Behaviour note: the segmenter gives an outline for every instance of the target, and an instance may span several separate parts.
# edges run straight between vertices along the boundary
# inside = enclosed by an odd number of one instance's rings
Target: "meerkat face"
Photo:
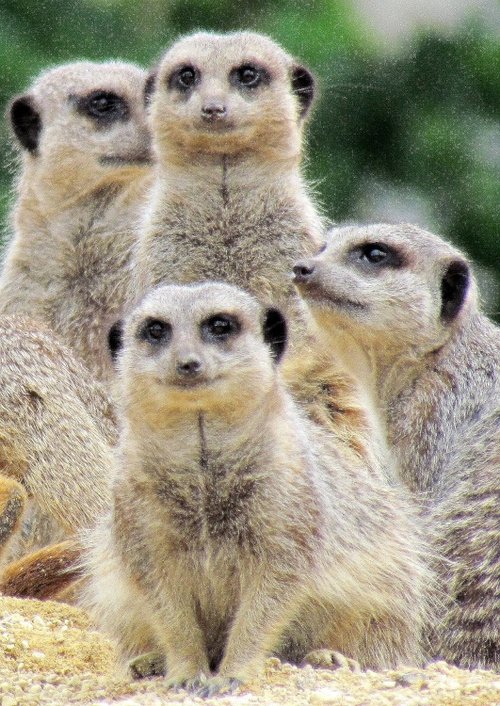
[[[147,164],[150,160],[150,140],[143,100],[143,93],[146,75],[138,66],[117,62],[102,63],[80,62],[58,67],[43,73],[27,93],[14,99],[10,107],[10,119],[13,132],[33,171],[39,174],[39,183],[47,181],[55,189],[73,186],[80,188],[87,178],[93,182],[110,173]]]
[[[282,316],[277,310],[264,311],[255,299],[240,289],[221,283],[207,283],[193,286],[164,286],[150,292],[131,315],[124,328],[124,347],[120,357],[120,365],[123,378],[131,393],[141,396],[140,390],[147,386],[149,403],[160,408],[176,407],[205,410],[218,405],[227,405],[227,399],[258,400],[268,390],[275,377],[274,363],[282,356],[286,342],[286,325]]]
[[[472,279],[469,266],[463,255],[438,237],[411,225],[378,225],[363,227],[350,227],[334,229],[330,232],[328,240],[315,257],[297,262],[294,267],[294,281],[301,295],[308,303],[315,318],[322,327],[341,326],[383,346],[430,349],[442,345],[473,294]]]
[[[185,150],[231,154],[247,150],[257,151],[275,146],[300,147],[300,126],[311,105],[314,92],[314,80],[310,72],[298,64],[276,44],[268,38],[258,34],[242,32],[224,35],[200,33],[181,39],[164,56],[157,71],[148,79],[148,91],[151,108],[152,125],[159,153],[174,146]]]

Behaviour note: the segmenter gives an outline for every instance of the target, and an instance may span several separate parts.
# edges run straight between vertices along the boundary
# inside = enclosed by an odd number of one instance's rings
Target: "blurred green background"
[[[375,32],[369,16],[358,9],[363,3],[345,0],[249,0],[237,3],[220,0],[82,0],[73,3],[60,0],[2,0],[0,7],[0,101],[5,107],[12,96],[25,89],[42,68],[71,60],[121,58],[150,66],[177,35],[201,28],[222,31],[247,28],[268,33],[312,68],[318,77],[321,94],[309,129],[307,173],[329,218],[336,221],[410,220],[448,237],[471,254],[478,266],[486,310],[500,320],[500,45],[497,21],[488,14],[477,11],[448,26],[431,27],[408,33],[392,43]],[[8,127],[4,120],[0,132],[0,221],[5,238],[14,164]]]

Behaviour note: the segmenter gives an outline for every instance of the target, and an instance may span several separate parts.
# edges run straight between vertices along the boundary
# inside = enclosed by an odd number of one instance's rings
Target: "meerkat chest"
[[[166,203],[158,203],[143,245],[142,269],[149,271],[150,285],[165,282],[188,283],[216,278],[238,286],[244,286],[259,295],[268,290],[289,293],[293,290],[288,273],[298,253],[305,254],[315,247],[300,207],[289,195],[276,193],[276,189],[256,188],[253,193],[239,186],[232,187],[230,180],[224,190],[216,184],[197,193],[166,196]]]
[[[239,459],[208,454],[187,468],[177,469],[174,474],[169,470],[157,475],[154,485],[155,499],[160,511],[164,515],[167,528],[186,549],[205,551],[209,547],[217,551],[222,544],[226,547],[251,548],[254,541],[254,509],[258,493],[257,468],[251,463],[244,465]]]

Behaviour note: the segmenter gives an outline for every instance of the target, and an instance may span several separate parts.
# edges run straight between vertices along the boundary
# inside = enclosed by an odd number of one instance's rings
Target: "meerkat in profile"
[[[447,560],[442,565],[443,583],[448,593],[449,611],[438,631],[436,654],[466,667],[500,665],[500,564],[498,560],[500,483],[500,337],[498,328],[478,310],[476,287],[469,263],[463,254],[437,236],[410,225],[375,225],[334,229],[322,253],[296,263],[294,269],[296,285],[307,302],[331,355],[364,379],[381,415],[403,479],[422,498],[431,531],[438,549]]]
[[[199,33],[181,39],[168,50],[150,81],[150,122],[157,165],[156,180],[139,238],[134,260],[136,283],[132,298],[136,300],[152,287],[162,283],[184,284],[207,280],[225,281],[250,291],[264,303],[280,306],[292,320],[292,334],[302,306],[292,286],[288,270],[298,256],[313,253],[322,241],[322,222],[313,204],[300,170],[303,128],[313,100],[314,80],[310,73],[267,37],[247,31],[224,35]]]
[[[11,126],[22,153],[21,169],[17,182],[17,199],[13,211],[13,237],[8,248],[0,280],[0,313],[29,315],[46,323],[76,352],[98,378],[106,380],[112,371],[107,342],[108,330],[120,316],[128,287],[130,250],[135,237],[135,226],[148,183],[151,169],[150,140],[145,118],[144,101],[145,72],[137,66],[118,62],[99,63],[79,62],[54,68],[41,74],[27,93],[14,99],[10,107]]]
[[[95,522],[96,517],[110,508],[110,490],[109,471],[112,465],[112,448],[116,441],[116,424],[111,403],[101,385],[97,383],[89,372],[55,336],[37,322],[21,316],[2,316],[0,324],[0,491],[13,501],[21,498],[16,516],[7,531],[3,531],[7,519],[15,516],[0,508],[1,545],[10,551],[10,558],[18,557],[27,551],[72,535]],[[24,508],[28,511],[25,526],[19,528]],[[16,540],[12,549],[6,544],[15,534]]]
[[[399,491],[374,474],[360,460],[347,462],[330,435],[307,419],[281,382],[278,364],[286,342],[286,324],[277,309],[265,309],[248,293],[221,282],[186,286],[164,286],[150,292],[126,320],[120,364],[122,432],[113,484],[113,509],[90,534],[86,559],[88,588],[83,600],[103,628],[114,634],[124,658],[152,648],[165,655],[168,682],[211,693],[245,683],[263,668],[264,657],[271,652],[297,663],[314,649],[337,650],[371,668],[421,661],[419,638],[425,615],[429,573],[424,561],[417,520]]]

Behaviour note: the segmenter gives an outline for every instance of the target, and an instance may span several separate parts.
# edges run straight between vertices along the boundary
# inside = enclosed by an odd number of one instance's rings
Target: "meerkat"
[[[223,282],[183,286],[162,286],[150,292],[126,319],[119,369],[121,396],[121,436],[113,480],[113,508],[88,535],[85,563],[87,590],[82,600],[101,626],[115,636],[124,659],[153,648],[165,656],[169,685],[185,685],[206,695],[244,683],[261,671],[267,653],[298,663],[313,649],[335,650],[359,661],[363,667],[381,667],[421,661],[420,632],[426,612],[426,592],[429,580],[417,519],[396,485],[392,487],[359,460],[346,460],[330,435],[304,415],[281,381],[278,366],[286,341],[286,322],[276,308],[267,309],[248,293]]]
[[[11,551],[2,552],[6,558],[18,558],[29,550],[63,539],[94,523],[97,516],[109,509],[111,500],[109,474],[117,432],[113,408],[103,388],[80,361],[52,333],[37,322],[22,316],[2,316],[0,322],[0,494],[5,492],[12,501],[21,498],[14,521],[3,531],[8,512],[0,508],[1,545],[6,551],[9,538],[16,533],[17,539]],[[19,528],[24,508],[28,511],[23,526]]]
[[[42,73],[27,92],[13,100],[10,107],[11,126],[22,155],[21,169],[17,182],[17,198],[12,215],[13,237],[7,250],[0,279],[0,314],[23,314],[43,321],[70,346],[100,380],[107,381],[114,373],[108,353],[107,331],[121,315],[129,280],[129,259],[139,213],[151,172],[150,138],[145,118],[144,99],[145,72],[135,65],[118,62],[99,63],[79,62],[53,68]]]
[[[450,606],[438,633],[437,654],[464,667],[498,667],[500,660],[500,564],[498,560],[500,483],[497,476],[500,468],[500,340],[499,329],[478,309],[476,284],[467,257],[437,236],[410,225],[376,225],[335,229],[320,254],[297,262],[294,268],[295,283],[308,304],[329,353],[363,380],[381,416],[404,482],[421,498],[436,548],[444,555],[441,568]]]
[[[302,305],[294,290],[288,273],[297,256],[314,252],[322,240],[323,226],[300,170],[303,128],[314,98],[314,77],[268,37],[248,32],[227,34],[198,33],[181,39],[168,50],[149,80],[150,126],[157,165],[155,182],[135,250],[133,303],[152,287],[161,284],[183,284],[216,279],[247,289],[267,305],[278,305],[291,319],[292,330],[305,324],[300,312]]]

